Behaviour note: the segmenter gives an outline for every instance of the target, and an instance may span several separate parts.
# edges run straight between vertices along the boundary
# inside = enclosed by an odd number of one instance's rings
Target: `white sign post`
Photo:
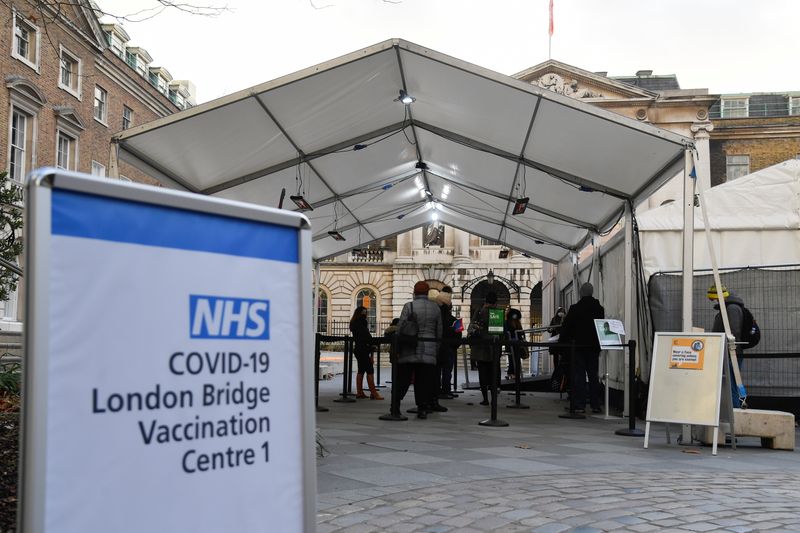
[[[311,240],[308,222],[302,215],[171,191],[45,170],[32,177],[28,192],[26,366],[20,530],[27,533],[156,532],[215,532],[312,531],[315,523],[316,474],[311,320]]]

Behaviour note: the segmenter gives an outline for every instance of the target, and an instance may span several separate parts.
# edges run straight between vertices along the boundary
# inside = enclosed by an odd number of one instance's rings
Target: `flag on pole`
[[[549,0],[549,35],[551,38],[554,32],[554,27],[553,6],[554,0]]]

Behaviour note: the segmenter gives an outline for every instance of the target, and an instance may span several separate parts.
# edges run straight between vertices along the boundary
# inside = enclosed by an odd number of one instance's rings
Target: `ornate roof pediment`
[[[655,99],[657,95],[652,92],[630,85],[622,83],[604,76],[553,60],[549,60],[514,75],[513,77],[566,96],[577,99],[603,99],[614,100],[637,99]]]

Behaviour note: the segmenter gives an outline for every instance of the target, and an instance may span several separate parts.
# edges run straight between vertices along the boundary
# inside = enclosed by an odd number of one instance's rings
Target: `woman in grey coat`
[[[392,410],[393,414],[400,414],[400,403],[407,392],[413,375],[415,383],[414,394],[418,412],[418,418],[426,418],[435,377],[437,354],[442,333],[441,313],[438,305],[428,299],[429,285],[422,280],[414,285],[414,300],[404,305],[398,325],[398,331],[404,331],[404,324],[410,320],[416,320],[419,330],[418,338],[438,339],[434,341],[418,341],[416,347],[404,346],[400,348],[397,358],[398,368],[397,374],[398,388],[397,394],[393,395],[394,403]]]

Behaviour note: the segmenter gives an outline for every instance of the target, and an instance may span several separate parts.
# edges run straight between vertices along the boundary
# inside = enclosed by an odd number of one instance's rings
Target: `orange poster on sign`
[[[704,352],[705,346],[703,341],[699,339],[685,338],[673,338],[672,343],[669,361],[669,367],[681,369],[703,370]]]

